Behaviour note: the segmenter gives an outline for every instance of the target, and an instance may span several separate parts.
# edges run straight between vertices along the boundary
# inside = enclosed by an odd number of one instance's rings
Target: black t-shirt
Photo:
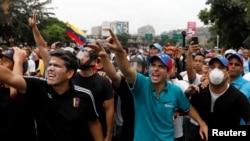
[[[211,96],[210,92],[209,87],[208,87],[204,89],[200,88],[200,93],[193,94],[190,101],[192,105],[193,105],[200,115],[203,120],[207,123],[208,127],[212,128],[213,126],[222,127],[228,127],[226,126],[232,127],[240,125],[240,119],[242,118],[248,121],[250,118],[250,106],[246,96],[233,86],[231,84],[230,86],[223,95],[222,95],[215,101],[214,106],[213,112],[211,112]]]
[[[122,128],[120,134],[120,141],[133,141],[134,133],[134,120],[135,116],[133,95],[131,93],[128,86],[127,82],[126,82],[124,77],[122,77],[120,84],[118,88],[114,86],[113,87],[116,93],[120,98],[121,102],[121,112],[123,120],[123,123]]]
[[[13,100],[10,96],[10,89],[8,88],[0,87],[0,137],[0,141],[7,141],[22,140],[26,140],[35,141],[36,137],[36,134],[34,120],[34,115],[32,112],[32,106],[27,102],[29,101],[17,101]]]
[[[32,102],[32,105],[35,109],[35,113],[37,124],[38,140],[41,141],[81,141],[79,140],[85,141],[86,133],[82,131],[86,125],[86,121],[93,121],[97,119],[98,115],[95,107],[94,100],[92,93],[87,89],[74,85],[70,85],[70,89],[66,92],[60,95],[55,92],[51,86],[47,85],[46,80],[33,77],[25,77],[27,85],[27,95],[28,99]]]
[[[106,130],[106,116],[104,106],[103,108],[104,101],[112,99],[114,97],[113,92],[112,84],[110,82],[106,77],[102,76],[101,76],[97,73],[89,77],[83,77],[77,72],[75,76],[73,78],[73,83],[82,87],[89,89],[92,93],[94,97],[97,110],[101,124],[102,124],[104,136],[105,136]]]

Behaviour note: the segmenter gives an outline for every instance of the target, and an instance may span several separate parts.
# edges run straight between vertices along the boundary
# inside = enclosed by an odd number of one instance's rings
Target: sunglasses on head
[[[203,61],[203,65],[209,65],[209,61]]]

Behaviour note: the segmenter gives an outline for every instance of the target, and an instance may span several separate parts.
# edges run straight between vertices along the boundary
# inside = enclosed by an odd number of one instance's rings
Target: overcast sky
[[[54,1],[48,6],[56,8],[51,11],[55,13],[57,18],[65,22],[69,22],[74,25],[81,29],[89,31],[86,33],[91,35],[91,29],[93,26],[97,26],[101,25],[103,21],[129,21],[129,34],[136,34],[138,28],[145,25],[149,25],[153,26],[158,36],[162,31],[167,31],[175,29],[186,29],[188,21],[192,21],[196,22],[197,27],[205,26],[198,18],[199,10],[210,7],[205,4],[206,0],[52,0]]]

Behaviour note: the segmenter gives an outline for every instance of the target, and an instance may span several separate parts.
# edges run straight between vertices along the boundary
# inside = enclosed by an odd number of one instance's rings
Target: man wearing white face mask
[[[250,106],[248,101],[244,94],[236,88],[228,83],[228,61],[226,58],[219,56],[212,58],[209,62],[209,73],[208,75],[209,83],[208,87],[204,88],[205,89],[200,88],[200,91],[192,95],[190,100],[191,104],[195,107],[202,118],[207,124],[210,129],[216,129],[214,128],[224,127],[229,129],[236,126],[240,125],[240,118],[243,118],[246,123],[250,124]]]

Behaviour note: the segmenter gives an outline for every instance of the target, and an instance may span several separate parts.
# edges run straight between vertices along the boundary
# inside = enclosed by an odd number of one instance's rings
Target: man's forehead
[[[161,65],[166,67],[160,59],[157,58],[155,59],[150,63],[156,65]]]
[[[83,50],[87,51],[91,53],[96,54],[96,51],[93,49],[89,47],[85,47]]]
[[[230,62],[237,60],[235,61],[240,62],[241,62],[238,58],[234,57],[227,60]]]
[[[60,61],[58,60],[63,61],[65,61],[59,57],[55,56],[51,56],[50,59],[50,61]]]
[[[158,49],[154,46],[150,46],[150,49]]]
[[[204,60],[204,57],[200,55],[197,55],[193,58],[198,59],[198,58]]]
[[[204,61],[210,61],[212,59],[210,58],[205,58]]]

